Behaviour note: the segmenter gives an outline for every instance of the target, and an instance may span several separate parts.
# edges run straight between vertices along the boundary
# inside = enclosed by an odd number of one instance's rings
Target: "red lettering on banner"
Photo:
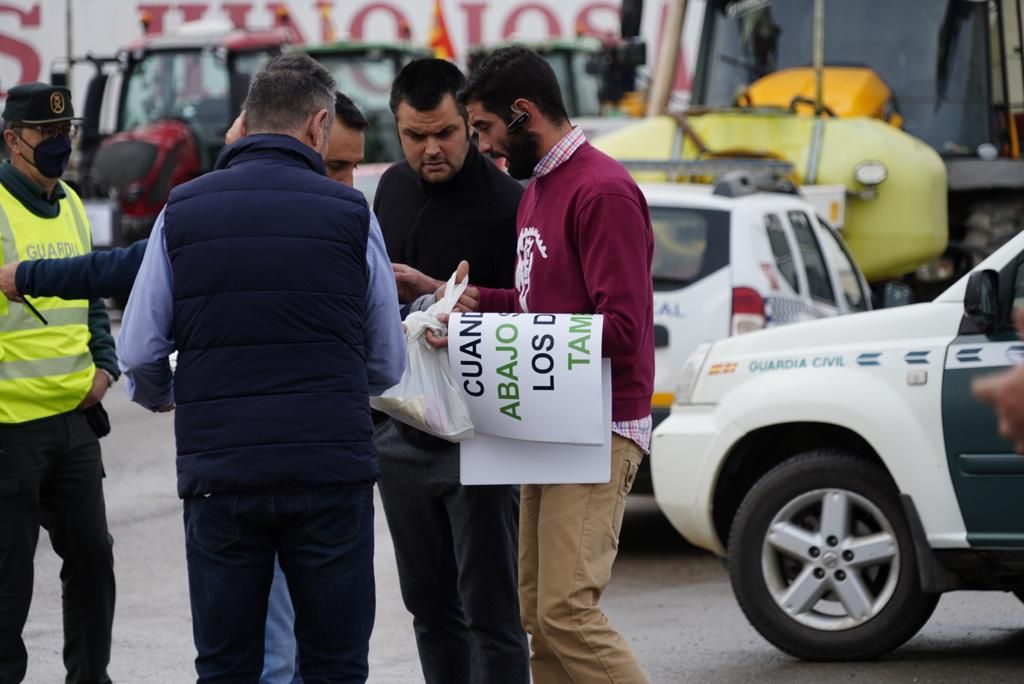
[[[171,8],[171,4],[139,4],[138,9],[139,13],[147,13],[149,16],[149,23],[145,31],[147,35],[154,34],[161,34],[164,30],[165,19],[167,14]]]
[[[364,39],[365,25],[368,18],[371,14],[383,11],[391,15],[395,23],[395,38],[400,39],[404,39],[401,35],[403,26],[407,27],[410,25],[406,16],[398,7],[385,2],[377,2],[365,6],[356,13],[351,20],[349,32],[352,37],[356,39]]]
[[[182,14],[182,21],[186,22],[202,20],[208,9],[209,5],[205,3],[203,4],[179,4],[178,7]]]
[[[561,33],[558,19],[552,10],[545,6],[537,3],[528,3],[518,7],[509,14],[504,24],[502,31],[502,38],[507,39],[515,34],[520,18],[525,14],[531,12],[540,13],[546,21],[548,38],[558,37]]]
[[[576,32],[583,35],[598,35],[612,33],[616,35],[619,33],[617,23],[619,19],[621,6],[607,2],[594,2],[581,7],[577,15],[575,22]],[[603,28],[593,25],[591,15],[595,13],[606,12],[611,14],[616,19],[611,28]]]
[[[21,69],[20,76],[15,83],[27,83],[39,80],[41,71],[41,60],[38,53],[32,45],[21,40],[5,35],[0,35],[0,54],[9,55],[19,62]],[[41,8],[39,2],[27,11],[8,5],[0,5],[0,14],[17,14],[22,28],[33,28],[41,26]]]
[[[253,7],[253,3],[224,3],[223,10],[227,15],[232,24],[237,28],[245,28],[248,24],[248,15]]]
[[[486,2],[464,2],[460,6],[464,11],[466,15],[467,35],[468,45],[472,47],[483,43],[483,15],[487,8]]]
[[[292,42],[301,44],[306,42],[303,33],[295,22],[292,14],[286,3],[280,2],[267,2],[267,8],[275,17],[275,25],[280,25],[281,21],[277,19],[279,8],[283,8],[287,13],[286,18],[283,24],[290,34]]]

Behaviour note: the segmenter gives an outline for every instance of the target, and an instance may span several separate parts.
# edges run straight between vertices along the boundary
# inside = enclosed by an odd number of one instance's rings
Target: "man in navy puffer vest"
[[[294,54],[273,59],[253,80],[245,106],[248,136],[223,150],[214,172],[176,188],[155,227],[122,324],[119,349],[130,398],[152,410],[176,410],[178,493],[182,496],[198,681],[257,681],[262,667],[265,616],[276,551],[294,601],[300,662],[306,683],[366,681],[367,653],[374,612],[372,487],[378,472],[367,397],[397,383],[404,368],[405,350],[392,271],[380,234],[370,229],[369,209],[361,193],[325,178],[323,161],[334,113],[335,84],[329,73],[306,55]],[[166,355],[178,349],[177,369],[172,378]]]

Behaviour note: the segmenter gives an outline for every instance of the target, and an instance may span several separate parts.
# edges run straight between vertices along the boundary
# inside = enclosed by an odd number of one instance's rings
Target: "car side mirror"
[[[998,274],[992,269],[971,272],[969,276],[964,301],[964,309],[965,315],[981,333],[991,333],[995,328],[998,312]]]
[[[887,282],[883,289],[881,299],[881,308],[891,308],[909,305],[913,303],[913,291],[911,287],[905,283],[899,282]]]

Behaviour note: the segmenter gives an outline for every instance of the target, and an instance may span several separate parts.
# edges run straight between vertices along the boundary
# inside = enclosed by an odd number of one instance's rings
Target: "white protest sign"
[[[483,434],[478,431],[474,438],[460,444],[460,482],[467,485],[519,484],[604,483],[610,480],[611,458],[611,396],[610,363],[606,358],[602,363],[602,420],[603,440],[601,444],[572,444],[517,440]]]
[[[476,433],[519,440],[601,446],[607,438],[608,426],[602,407],[601,345],[603,318],[600,314],[502,314],[467,313],[452,315],[449,324],[449,360],[456,383],[463,391]]]

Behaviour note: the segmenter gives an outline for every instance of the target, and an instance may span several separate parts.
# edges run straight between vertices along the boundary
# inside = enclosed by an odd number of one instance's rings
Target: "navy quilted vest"
[[[179,353],[175,381],[178,488],[182,498],[203,493],[293,491],[334,488],[375,481],[378,471],[369,409],[364,338],[367,283],[366,250],[370,213],[362,193],[325,178],[322,160],[313,150],[287,135],[253,135],[225,149],[214,171],[173,190],[165,211],[165,237],[173,274],[174,336]]]

